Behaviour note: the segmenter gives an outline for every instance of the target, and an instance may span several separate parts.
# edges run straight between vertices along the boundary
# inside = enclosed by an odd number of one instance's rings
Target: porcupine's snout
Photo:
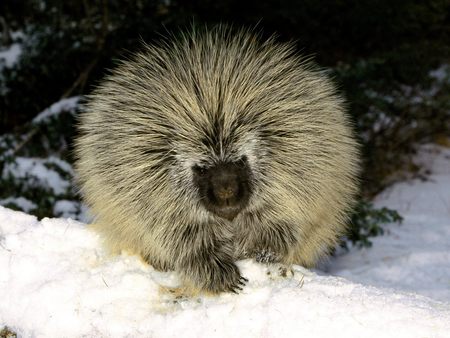
[[[199,189],[200,199],[203,205],[211,212],[221,217],[232,221],[247,204],[250,196],[250,191],[249,170],[245,159],[238,162],[225,162],[219,163],[209,168],[194,166],[194,173],[195,181]]]

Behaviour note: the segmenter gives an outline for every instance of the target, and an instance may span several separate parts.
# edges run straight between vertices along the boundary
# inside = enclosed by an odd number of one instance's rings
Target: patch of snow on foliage
[[[20,59],[23,49],[22,42],[25,36],[22,31],[11,32],[11,38],[13,43],[7,46],[0,45],[0,95],[4,95],[9,91],[5,83],[5,79],[3,73],[5,68],[11,68],[15,67],[18,63]],[[1,32],[0,35],[1,38]]]
[[[31,210],[36,209],[37,205],[31,201],[23,197],[11,197],[4,199],[0,200],[0,205],[1,205],[5,206],[9,204],[13,204],[20,208],[22,210],[26,212],[30,212]]]
[[[12,68],[17,62],[19,59],[22,52],[22,47],[20,43],[12,43],[8,48],[4,50],[0,50],[0,66],[3,65],[8,68]]]
[[[81,97],[79,96],[75,96],[73,97],[65,98],[58,101],[51,105],[51,106],[40,113],[31,121],[36,124],[45,122],[49,119],[63,112],[74,112],[78,105],[79,101]]]
[[[443,82],[446,80],[450,80],[450,75],[449,77],[450,71],[450,65],[446,64],[442,65],[438,68],[430,72],[429,75],[430,77],[435,79],[439,82]]]
[[[50,165],[54,165],[58,167],[62,170],[67,170],[68,173],[72,173],[72,167],[66,162],[56,157],[50,156],[49,158],[45,159],[21,157],[16,158],[15,162],[5,164],[2,174],[4,178],[8,177],[12,177],[16,179],[28,179],[33,181],[33,183],[51,188],[55,194],[64,194],[71,186],[70,182],[64,178],[55,170],[51,169]]]
[[[79,213],[80,204],[78,201],[64,200],[58,200],[53,207],[53,214],[58,216],[59,217],[78,219],[80,218],[80,211]]]

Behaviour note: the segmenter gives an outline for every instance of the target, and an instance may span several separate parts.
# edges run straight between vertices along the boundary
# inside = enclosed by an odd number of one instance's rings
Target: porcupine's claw
[[[248,281],[248,279],[244,277],[241,276],[240,279],[239,284],[243,286],[245,286]]]
[[[230,289],[230,291],[236,294],[240,294],[238,293],[243,290],[243,288],[246,284],[248,281],[248,279],[244,277],[241,276],[238,281],[237,284],[238,285],[233,285]]]

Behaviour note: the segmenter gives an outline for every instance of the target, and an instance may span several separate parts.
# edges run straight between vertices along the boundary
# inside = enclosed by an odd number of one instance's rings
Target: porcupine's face
[[[250,170],[247,158],[244,154],[238,161],[218,162],[211,166],[195,165],[192,167],[194,183],[198,190],[200,201],[206,209],[220,217],[230,220],[233,220],[248,203],[251,193],[251,187]]]

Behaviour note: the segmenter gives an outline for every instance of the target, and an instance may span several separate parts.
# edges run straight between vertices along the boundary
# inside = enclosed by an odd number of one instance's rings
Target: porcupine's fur
[[[357,174],[359,166],[359,152],[346,115],[343,100],[325,74],[295,52],[292,44],[275,42],[273,38],[263,41],[251,31],[237,30],[219,26],[211,29],[200,29],[154,45],[145,45],[142,51],[113,70],[90,96],[80,119],[80,135],[76,142],[77,167],[82,195],[96,217],[93,225],[103,236],[107,245],[114,251],[126,250],[139,254],[157,269],[178,271],[186,283],[200,290],[215,293],[240,290],[245,281],[234,262],[247,257],[290,265],[294,263],[311,267],[333,247],[344,230],[357,190]]]

